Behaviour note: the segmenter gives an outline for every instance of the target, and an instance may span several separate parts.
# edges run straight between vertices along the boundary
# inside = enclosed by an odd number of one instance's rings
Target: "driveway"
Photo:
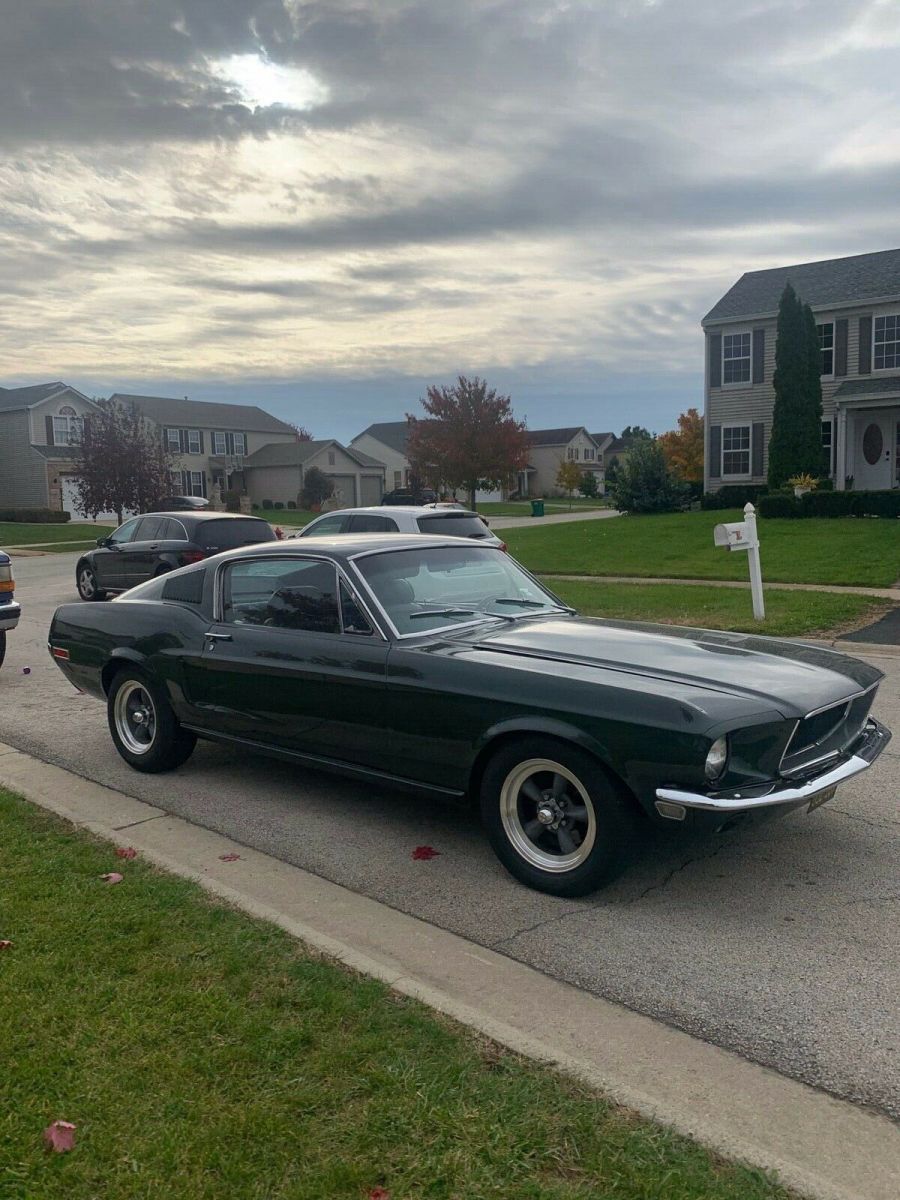
[[[287,764],[201,744],[187,765],[173,775],[142,776],[130,771],[112,750],[102,705],[75,693],[46,655],[46,633],[54,605],[74,598],[72,555],[60,554],[15,560],[24,621],[9,639],[8,662],[0,673],[0,739],[51,761],[517,958],[563,980],[664,1020],[804,1081],[900,1117],[900,886],[897,866],[900,849],[900,656],[871,659],[888,673],[875,712],[899,735],[874,770],[810,816],[794,815],[755,832],[730,832],[708,841],[658,835],[618,883],[591,899],[567,902],[533,893],[514,883],[499,867],[471,815],[457,807],[335,779]],[[413,861],[412,851],[423,844],[440,851],[432,861]]]

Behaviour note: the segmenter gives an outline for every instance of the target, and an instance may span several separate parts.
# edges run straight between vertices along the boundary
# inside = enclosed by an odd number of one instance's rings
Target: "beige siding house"
[[[76,389],[60,381],[17,388],[0,388],[0,508],[46,508],[67,510],[74,514],[76,494],[73,472],[84,423],[97,409],[96,403]]]
[[[410,481],[410,464],[406,454],[408,435],[408,422],[404,421],[374,423],[350,441],[350,447],[363,453],[382,463],[385,469],[385,490],[389,491],[407,486]]]
[[[585,427],[565,427],[560,429],[528,430],[529,450],[529,459],[527,467],[519,472],[517,490],[521,496],[544,496],[559,494],[561,490],[556,480],[560,465],[566,461],[575,461],[584,471],[595,475],[601,495],[605,490],[605,475],[603,459],[604,444],[599,444]],[[613,434],[603,434],[603,438],[613,441]]]
[[[155,423],[174,458],[175,478],[173,485],[178,494],[211,497],[217,484],[221,494],[232,488],[243,489],[242,471],[245,460],[262,447],[272,444],[288,445],[296,443],[296,432],[292,427],[256,406],[191,400],[187,399],[116,393],[110,398],[126,405],[134,404],[147,419]]]
[[[702,320],[706,341],[705,415],[707,433],[705,487],[713,491],[724,484],[765,483],[775,395],[773,386],[777,309],[785,283],[790,282],[802,300],[810,304],[818,326],[822,359],[823,420],[822,424],[823,472],[833,478],[836,489],[879,490],[900,487],[900,249],[746,273]]]
[[[245,458],[243,466],[244,483],[252,503],[262,507],[265,500],[289,505],[298,503],[306,472],[317,467],[334,482],[336,499],[343,508],[380,504],[384,489],[385,468],[383,463],[352,446],[347,448],[334,440],[324,440],[300,442],[295,439],[292,443],[264,445]]]

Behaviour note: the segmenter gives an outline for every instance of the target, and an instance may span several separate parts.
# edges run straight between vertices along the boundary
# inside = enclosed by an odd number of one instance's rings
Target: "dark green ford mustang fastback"
[[[572,896],[594,890],[614,874],[643,820],[666,825],[726,822],[825,802],[840,782],[870,767],[891,736],[869,713],[881,673],[862,662],[829,650],[749,636],[580,618],[500,549],[454,539],[417,536],[351,535],[262,545],[228,552],[141,585],[108,604],[68,604],[56,610],[49,637],[50,652],[74,685],[107,701],[111,735],[121,756],[137,770],[156,772],[176,767],[189,756],[198,737],[234,743],[314,766],[444,794],[476,797],[495,852],[517,879],[548,892]]]

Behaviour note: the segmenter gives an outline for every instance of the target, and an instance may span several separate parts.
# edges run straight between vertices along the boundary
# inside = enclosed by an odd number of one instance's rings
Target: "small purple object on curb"
[[[22,674],[25,675],[30,675],[31,671],[31,667],[27,666],[26,666],[22,668]]]

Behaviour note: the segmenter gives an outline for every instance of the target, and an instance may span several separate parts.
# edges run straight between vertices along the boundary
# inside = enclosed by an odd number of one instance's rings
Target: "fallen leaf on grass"
[[[439,855],[441,853],[430,846],[417,846],[412,853],[413,860],[430,860]]]
[[[101,880],[109,884],[117,884],[123,881],[124,876],[117,872],[110,872],[100,876]]]
[[[0,951],[9,949],[13,947],[13,942],[10,940],[1,939],[0,942]]]
[[[43,1131],[43,1138],[46,1149],[59,1153],[70,1152],[74,1147],[75,1124],[61,1120],[55,1120]]]
[[[123,859],[134,859],[137,855],[136,849],[132,847],[117,847],[115,851],[116,856]]]
[[[369,1191],[367,1198],[367,1200],[390,1200],[390,1193],[387,1189],[377,1186]]]
[[[241,856],[237,853],[231,853],[224,854],[219,856],[219,860],[226,862],[230,862],[238,860]]]

